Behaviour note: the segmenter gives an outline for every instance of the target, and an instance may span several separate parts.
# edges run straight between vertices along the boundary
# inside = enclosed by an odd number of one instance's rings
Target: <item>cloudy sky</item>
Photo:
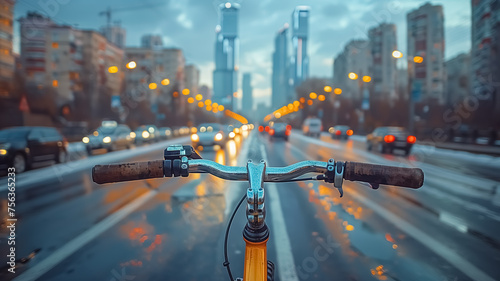
[[[291,13],[296,5],[307,5],[311,7],[309,27],[310,31],[309,45],[310,67],[310,76],[331,77],[333,57],[340,52],[344,44],[353,38],[365,38],[369,28],[381,22],[391,22],[396,24],[398,29],[398,48],[405,53],[406,47],[406,13],[427,2],[423,0],[300,0],[238,0],[241,6],[239,23],[240,45],[240,77],[242,72],[250,72],[253,76],[254,95],[258,101],[266,102],[270,98],[273,41],[276,31],[291,20]],[[25,15],[27,11],[37,11],[53,18],[57,23],[74,25],[79,28],[96,29],[105,24],[105,18],[97,14],[108,7],[118,10],[112,14],[112,20],[119,20],[127,32],[127,46],[138,46],[142,35],[147,33],[162,34],[165,45],[183,49],[187,63],[197,64],[201,71],[201,83],[211,86],[214,54],[215,27],[218,22],[217,5],[226,1],[212,0],[83,0],[17,0],[15,10],[15,19]],[[442,0],[430,2],[443,5],[445,15],[446,59],[470,50],[470,0]],[[18,35],[15,39],[15,44],[19,42]]]

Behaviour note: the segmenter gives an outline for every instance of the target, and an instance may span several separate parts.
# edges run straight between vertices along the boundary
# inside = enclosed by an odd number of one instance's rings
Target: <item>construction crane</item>
[[[99,16],[106,16],[107,27],[111,27],[111,23],[112,13],[121,11],[134,10],[156,7],[165,4],[165,2],[161,2],[163,3],[152,3],[138,6],[130,7],[126,7],[122,8],[112,9],[109,6],[106,10],[99,12]]]

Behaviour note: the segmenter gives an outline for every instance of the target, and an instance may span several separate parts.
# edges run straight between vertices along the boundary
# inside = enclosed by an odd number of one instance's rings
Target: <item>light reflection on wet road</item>
[[[115,184],[101,187],[91,183],[87,169],[74,174],[74,181],[60,183],[58,188],[40,198],[34,197],[26,201],[18,230],[18,257],[26,257],[36,249],[40,249],[33,259],[19,266],[18,271],[22,272],[48,258],[58,249],[105,218],[111,216],[139,196],[150,191],[156,192],[152,198],[41,276],[40,280],[117,280],[121,277],[137,280],[224,280],[228,278],[222,265],[222,240],[227,220],[227,210],[233,210],[235,199],[243,196],[246,185],[241,182],[225,182],[207,174],[194,174],[189,177]],[[500,223],[495,216],[500,214],[500,208],[496,208],[491,198],[476,196],[472,199],[463,194],[446,193],[444,187],[427,184],[419,191],[390,188],[384,188],[374,191],[362,184],[345,182],[345,196],[340,199],[337,190],[322,182],[277,183],[279,198],[268,197],[267,200],[280,200],[287,232],[290,238],[295,269],[299,280],[472,280],[462,270],[451,264],[440,254],[433,251],[357,199],[360,195],[423,231],[474,265],[482,272],[496,279],[500,278],[500,271],[496,268],[500,261],[498,234]],[[373,162],[379,158],[384,161],[401,161],[400,156],[368,154],[357,141],[339,142],[324,136],[319,140],[304,137],[294,132],[289,142],[271,141],[255,132],[248,138],[240,137],[227,143],[224,149],[203,148],[202,157],[227,165],[244,165],[247,159],[261,160],[260,143],[264,143],[269,166],[282,166],[306,159],[326,161],[329,157],[340,160]],[[238,276],[242,276],[244,251],[241,232],[245,222],[243,207],[238,212],[230,234],[229,251],[232,270]],[[272,232],[268,245],[268,258],[277,261],[276,241],[281,238],[273,235],[272,213],[268,213],[267,221]],[[133,161],[162,158],[162,148],[157,148],[124,160]],[[470,200],[486,209],[477,208],[465,210],[458,202]],[[52,182],[40,182],[41,188]],[[5,242],[0,247],[4,251]],[[2,279],[11,277],[5,274]]]

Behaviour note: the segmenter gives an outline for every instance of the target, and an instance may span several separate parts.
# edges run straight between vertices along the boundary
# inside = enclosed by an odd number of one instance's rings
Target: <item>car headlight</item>
[[[143,131],[142,133],[142,137],[145,138],[149,138],[150,134],[148,131]]]
[[[5,149],[0,149],[0,155],[6,155],[7,154],[7,150]]]
[[[196,134],[192,134],[191,136],[191,140],[195,142],[199,140],[199,136]]]
[[[131,138],[135,138],[136,137],[136,133],[135,132],[131,132],[130,135]]]
[[[170,130],[166,130],[165,133],[168,137],[169,136],[171,135],[171,131]]]
[[[90,141],[88,137],[83,137],[82,140],[82,142],[86,144],[90,142],[88,141]]]
[[[110,143],[111,141],[111,137],[107,136],[103,138],[103,142],[106,143]]]
[[[219,141],[222,140],[223,136],[221,133],[217,133],[214,138],[215,141]]]
[[[229,135],[230,138],[234,138],[235,137],[235,133],[234,132],[230,132]]]

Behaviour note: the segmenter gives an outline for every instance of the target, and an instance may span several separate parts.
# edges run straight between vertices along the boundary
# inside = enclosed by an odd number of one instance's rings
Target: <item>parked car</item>
[[[135,129],[133,136],[135,140],[135,144],[151,143],[159,141],[161,137],[161,133],[158,128],[154,125],[144,125],[137,127],[136,130]]]
[[[392,153],[396,149],[400,149],[404,151],[405,155],[409,155],[413,145],[416,141],[416,137],[409,134],[405,128],[399,127],[377,127],[371,134],[367,135],[367,148],[370,152],[373,149],[381,153]]]
[[[171,128],[167,127],[160,127],[162,128],[158,128],[159,132],[160,139],[164,139],[162,140],[168,139],[173,137],[173,133]]]
[[[225,145],[227,140],[227,134],[221,124],[213,123],[204,123],[199,126],[197,132],[191,135],[191,139],[193,147],[197,148],[199,146],[210,146],[219,145],[222,149]]]
[[[130,129],[127,125],[119,125],[115,122],[111,123],[112,122],[104,123],[91,134],[81,139],[84,144],[85,144],[88,154],[91,155],[94,149],[106,149],[108,152],[125,148],[128,149],[132,146],[133,142],[133,135]]]
[[[347,140],[353,133],[349,126],[343,125],[338,125],[334,127],[330,127],[328,131],[333,139],[342,139]]]
[[[32,167],[32,163],[53,160],[58,163],[66,162],[68,156],[67,149],[67,143],[64,137],[59,133],[57,129],[50,127],[12,127],[0,131],[0,166],[4,170],[9,167],[14,167],[16,173],[21,173]]]
[[[308,136],[314,136],[319,137],[323,128],[321,119],[314,117],[309,117],[304,120],[304,122],[302,128],[304,134]]]
[[[286,123],[282,122],[274,122],[270,127],[269,132],[270,140],[273,140],[277,138],[281,138],[287,141],[291,132],[291,126]]]

